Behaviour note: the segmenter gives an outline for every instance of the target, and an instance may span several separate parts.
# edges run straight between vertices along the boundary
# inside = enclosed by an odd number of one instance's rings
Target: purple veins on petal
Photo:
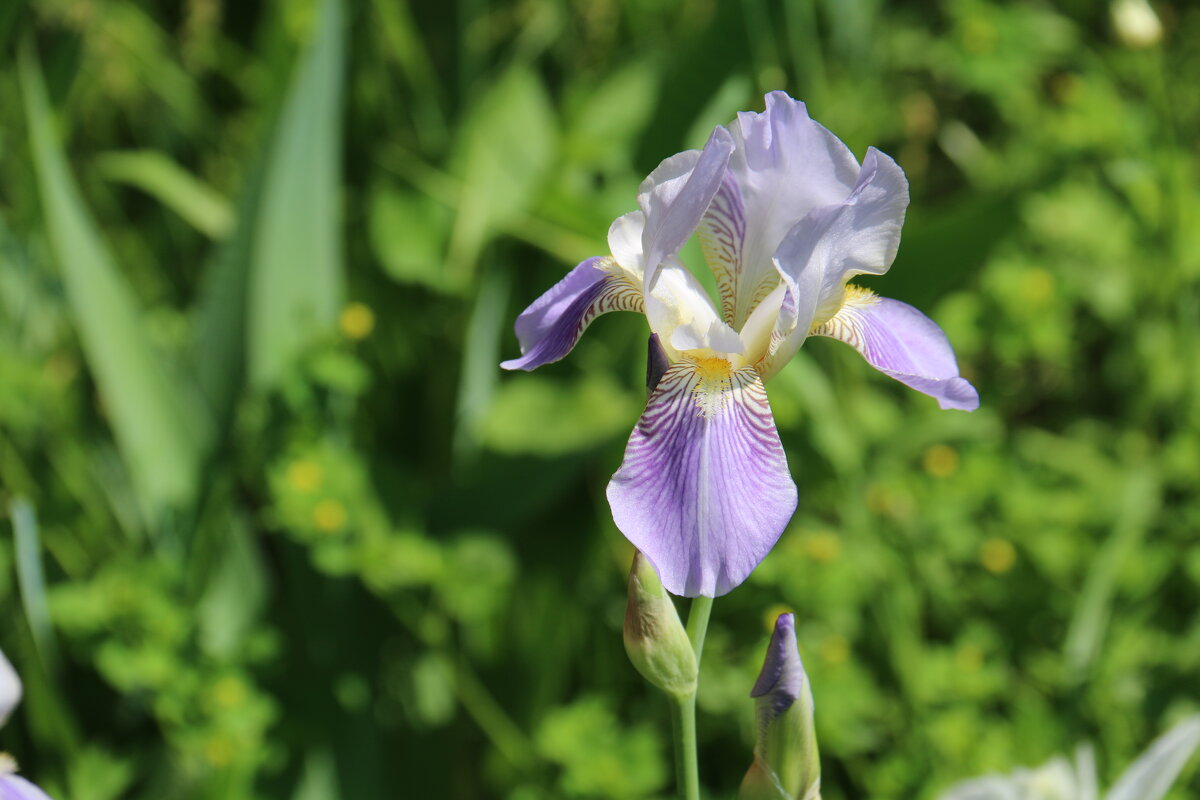
[[[628,443],[623,463],[608,485],[608,497],[617,527],[654,564],[668,592],[685,596],[720,596],[740,584],[766,556],[788,523],[797,503],[797,496],[762,383],[753,369],[720,372],[719,365],[676,364],[663,375]]]
[[[530,371],[540,366],[560,360],[571,351],[586,328],[597,316],[610,311],[625,310],[643,312],[642,294],[618,268],[608,270],[601,267],[612,263],[610,259],[595,257],[583,261],[526,309],[517,319],[514,327],[521,347],[522,357],[502,362],[503,369]]]
[[[937,399],[941,408],[972,411],[979,407],[978,393],[970,383],[961,377],[952,348],[944,332],[931,320],[912,306],[896,300],[878,297],[869,291],[848,285],[846,302],[837,315],[812,333],[838,339],[851,345],[876,369],[914,389]]]

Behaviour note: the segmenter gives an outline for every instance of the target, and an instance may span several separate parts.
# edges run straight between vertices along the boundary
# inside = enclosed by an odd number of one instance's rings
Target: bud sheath
[[[624,627],[624,641],[627,654],[635,667],[650,683],[677,698],[683,698],[695,694],[698,668],[694,651],[671,598],[663,587],[654,567],[640,552],[636,552],[629,576],[627,606]]]
[[[751,693],[756,702],[757,734],[754,762],[745,776],[738,796],[739,800],[815,800],[820,797],[820,768],[813,719],[813,701],[808,679],[799,656],[792,614],[783,614],[778,618],[759,677]]]

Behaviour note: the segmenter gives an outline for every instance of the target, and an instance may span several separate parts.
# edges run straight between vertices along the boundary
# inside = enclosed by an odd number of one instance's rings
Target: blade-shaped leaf
[[[198,301],[194,309],[194,334],[192,359],[198,383],[213,412],[218,430],[226,430],[244,378],[245,367],[248,294],[253,247],[258,227],[263,178],[261,154],[247,170],[237,202],[232,234],[220,244],[207,265]]]
[[[94,375],[124,461],[144,509],[153,514],[165,507],[184,504],[194,495],[199,464],[209,438],[211,422],[204,416],[196,397],[187,395],[183,384],[171,380],[163,362],[144,333],[136,300],[114,263],[84,205],[55,134],[42,76],[31,51],[25,50],[20,61],[22,85],[34,159],[50,243],[61,270],[74,322],[89,366]]]
[[[288,94],[267,159],[250,279],[247,355],[252,384],[269,388],[315,335],[334,327],[342,297],[342,270],[339,240],[340,220],[339,203],[343,50],[343,14],[340,0],[323,0],[314,40],[300,62]]]
[[[17,558],[17,572],[22,602],[35,645],[44,665],[51,668],[57,660],[57,652],[50,619],[41,554],[41,541],[35,512],[29,501],[23,497],[14,497],[9,504],[9,514],[13,526]]]

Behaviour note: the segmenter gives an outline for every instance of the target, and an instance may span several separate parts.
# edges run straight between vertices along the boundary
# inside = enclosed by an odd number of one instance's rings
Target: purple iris
[[[971,410],[978,407],[978,393],[959,373],[953,352],[941,328],[914,308],[847,282],[857,274],[883,275],[894,260],[909,197],[907,179],[893,159],[870,147],[861,166],[845,144],[809,117],[803,103],[773,91],[763,113],[741,113],[729,127],[717,127],[702,151],[687,151],[664,160],[639,187],[638,209],[615,220],[607,236],[611,255],[587,259],[518,316],[515,327],[523,356],[503,363],[503,368],[529,370],[564,358],[596,315],[615,310],[643,312],[669,364],[651,395],[607,492],[617,527],[652,562],[669,592],[690,597],[723,595],[740,584],[770,551],[795,511],[797,495],[763,387],[813,334],[850,343],[875,369],[938,400],[940,407]],[[719,289],[720,310],[676,255],[695,232]]]

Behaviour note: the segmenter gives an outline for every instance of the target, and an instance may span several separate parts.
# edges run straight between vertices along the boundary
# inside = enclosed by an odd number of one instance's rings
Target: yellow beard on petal
[[[692,391],[700,416],[711,418],[720,412],[726,404],[732,385],[733,366],[727,358],[719,356],[688,357],[695,366],[698,382]]]
[[[879,296],[869,289],[848,282],[844,287],[841,303],[837,307],[834,313],[825,318],[815,320],[810,330],[810,335],[820,335],[833,336],[852,343],[841,334],[847,335],[856,333],[851,327],[855,320],[854,312],[873,305],[879,302]]]

